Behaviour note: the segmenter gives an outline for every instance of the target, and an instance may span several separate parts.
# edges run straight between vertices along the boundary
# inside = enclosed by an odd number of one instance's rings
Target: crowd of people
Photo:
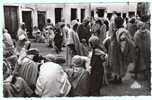
[[[33,31],[32,34],[36,42],[46,43],[49,47],[54,49],[57,54],[61,53],[63,48],[66,48],[66,57],[59,57],[51,53],[47,55],[40,55],[38,48],[31,48],[31,42],[27,35],[26,30],[25,23],[21,23],[20,27],[17,34],[18,40],[14,42],[6,29],[4,29],[3,34],[3,78],[4,82],[3,87],[3,91],[4,97],[61,97],[66,96],[70,97],[77,96],[101,96],[100,90],[104,86],[108,86],[108,84],[121,84],[132,77],[136,80],[142,76],[143,76],[145,80],[150,80],[150,59],[151,55],[150,48],[150,19],[146,16],[139,17],[133,16],[130,18],[123,18],[116,13],[118,12],[113,12],[111,19],[109,20],[101,17],[93,18],[86,17],[81,24],[78,19],[72,20],[71,24],[65,24],[64,18],[55,25],[52,24],[50,19],[47,19],[47,24],[41,31],[37,26],[33,27]]]

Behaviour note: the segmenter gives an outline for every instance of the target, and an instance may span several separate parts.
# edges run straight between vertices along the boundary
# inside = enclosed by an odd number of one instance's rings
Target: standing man
[[[78,26],[78,24],[77,20],[73,20],[71,24],[72,28],[70,29],[68,38],[66,46],[67,46],[67,56],[66,54],[67,65],[70,66],[71,64],[71,60],[74,55],[82,55],[81,48],[80,40],[79,39],[78,35],[76,31]]]
[[[28,41],[28,37],[25,26],[25,23],[24,22],[20,24],[20,28],[18,30],[17,34],[18,38],[17,47],[17,52],[21,52],[20,51],[23,47],[26,41]]]
[[[81,43],[83,38],[84,39],[87,41],[88,44],[88,41],[91,35],[89,23],[90,21],[89,17],[86,17],[86,19],[85,17],[82,23],[83,24],[80,24],[77,30],[78,35],[80,40]]]
[[[63,36],[62,41],[62,46],[65,47],[67,38],[65,26],[65,19],[63,18],[61,18],[61,21],[57,23],[57,27],[59,27],[61,32],[62,38]],[[64,25],[64,26],[63,27],[63,25]],[[61,28],[61,26],[62,26],[62,27]]]
[[[128,24],[127,25],[127,30],[128,30],[130,34],[132,39],[133,39],[134,35],[137,30],[137,26],[136,19],[135,18],[131,18]]]
[[[99,39],[99,44],[102,45],[103,43],[103,41],[106,37],[106,25],[104,23],[104,19],[102,19],[98,18],[95,22],[94,27],[94,32],[96,33],[94,33]]]
[[[63,31],[62,33],[63,28],[65,25],[63,23],[62,25],[58,25],[60,26],[56,28],[55,32],[54,43],[55,41],[54,45],[55,43],[55,49],[57,53],[60,53],[62,50],[63,36]]]
[[[4,29],[3,32],[3,41],[4,45],[3,46],[4,52],[4,56],[8,57],[9,56],[13,55],[14,51],[14,46],[12,38],[11,38],[10,34],[9,34],[7,29]]]
[[[51,19],[50,20],[48,17],[47,22],[46,28],[48,26],[53,28],[54,30],[54,26],[52,22],[51,23]]]
[[[47,19],[47,24],[45,28],[46,36],[47,41],[48,45],[48,46],[52,48],[54,45],[54,37],[55,37],[54,33],[53,29],[54,31],[54,28],[53,24],[52,24],[50,19]]]
[[[138,26],[138,29],[134,36],[135,46],[136,55],[135,58],[136,56],[135,63],[135,69],[134,69],[136,73],[136,74],[143,73],[145,77],[146,78],[150,78],[150,60],[151,62],[150,57],[151,57],[150,48],[150,33],[148,29],[146,29],[146,24],[144,22],[140,22]]]
[[[114,29],[116,29],[115,25],[115,21],[114,23],[116,16],[117,18],[117,13],[118,12],[114,11],[110,20],[109,29],[108,36],[112,36],[115,32],[116,30]]]
[[[92,49],[92,54],[90,62],[91,69],[90,80],[89,84],[90,82],[89,92],[90,96],[99,96],[100,94],[100,90],[103,84],[101,83],[103,82],[104,68],[103,63],[105,60],[106,53],[105,55],[104,50],[103,51],[101,47],[100,49],[99,40],[100,39],[96,36],[91,36],[90,40],[89,38],[89,43]]]
[[[122,83],[122,80],[124,80],[127,72],[128,72],[128,66],[134,65],[134,52],[133,48],[134,46],[131,40],[130,34],[129,33],[123,26],[123,19],[120,17],[116,17],[114,21],[116,30],[112,35],[110,42],[109,55],[109,59],[108,57],[109,64],[111,68],[112,73],[114,77],[113,83]]]

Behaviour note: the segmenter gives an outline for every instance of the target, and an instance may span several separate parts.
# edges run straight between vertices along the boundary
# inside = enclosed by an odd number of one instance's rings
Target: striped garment
[[[27,83],[32,89],[34,85],[35,88],[35,86],[38,74],[38,68],[36,67],[38,67],[36,63],[32,60],[26,56],[26,57],[22,59],[22,62],[20,67],[19,68],[19,74]]]

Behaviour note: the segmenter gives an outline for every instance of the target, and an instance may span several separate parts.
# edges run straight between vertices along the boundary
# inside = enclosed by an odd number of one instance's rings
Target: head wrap
[[[27,55],[38,55],[39,54],[39,50],[36,48],[31,48],[31,49],[27,51]]]
[[[20,22],[20,27],[21,27],[26,24],[23,22],[21,24]]]
[[[49,61],[53,61],[53,63],[56,59],[56,56],[52,54],[48,54],[44,57]]]
[[[93,48],[99,46],[99,38],[96,36],[91,36],[89,40],[89,42]]]
[[[3,29],[3,33],[8,33],[8,30],[7,29]]]
[[[123,38],[127,39],[128,41],[130,38],[130,37],[127,30],[124,28],[120,28],[116,33],[116,37],[118,42],[120,42],[120,39]]]
[[[64,22],[60,22],[59,25],[60,28],[62,28],[66,25],[65,24]]]
[[[83,20],[84,23],[90,22],[90,18],[89,17],[85,17]]]
[[[31,42],[30,41],[26,41],[24,46],[25,48],[25,49],[29,50],[31,46]]]
[[[61,22],[65,22],[65,19],[63,18],[61,18]]]
[[[75,55],[72,59],[72,65],[76,67],[79,67],[83,65],[83,61],[79,55]]]
[[[128,21],[133,24],[134,23],[136,22],[136,18],[134,17],[133,17]]]
[[[121,28],[122,27],[124,22],[122,18],[118,16],[118,17],[115,18],[115,24],[116,28]]]
[[[145,29],[145,23],[141,21],[140,20],[137,24],[137,28],[140,29]]]
[[[15,65],[18,59],[16,55],[13,55],[7,58],[8,63],[9,61],[12,66],[13,67],[15,67]]]
[[[78,21],[76,20],[72,20],[71,25],[72,27],[76,25],[77,23],[78,25]]]
[[[100,24],[101,26],[104,22],[104,19],[102,18],[96,18],[96,21],[95,22]]]

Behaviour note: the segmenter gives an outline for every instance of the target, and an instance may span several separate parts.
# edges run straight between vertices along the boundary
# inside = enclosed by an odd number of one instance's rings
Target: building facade
[[[71,20],[75,19],[79,19],[80,23],[86,17],[98,17],[96,16],[103,17],[110,17],[111,16],[113,11],[115,11],[119,12],[121,16],[128,16],[131,14],[136,15],[137,9],[137,3],[84,3],[78,4],[80,3],[72,4],[64,4],[58,3],[60,4],[4,4],[4,27],[8,29],[9,33],[11,33],[12,37],[15,38],[16,38],[17,28],[18,30],[19,24],[19,23],[24,22],[25,22],[27,29],[28,33],[29,31],[29,36],[32,37],[31,34],[33,26],[37,26],[41,29],[43,28],[46,23],[46,19],[49,18],[50,18],[52,23],[55,24],[60,21],[61,21],[62,18],[65,19],[65,23],[71,23]]]

